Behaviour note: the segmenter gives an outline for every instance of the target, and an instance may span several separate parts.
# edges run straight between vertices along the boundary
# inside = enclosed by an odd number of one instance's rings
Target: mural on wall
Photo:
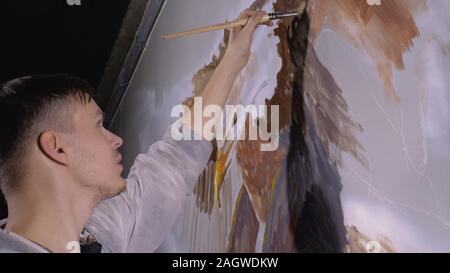
[[[181,102],[188,96],[199,95],[224,54],[229,32],[186,38],[182,41],[160,41],[159,34],[177,31],[176,23],[166,18],[173,18],[179,9],[195,12],[199,4],[230,19],[247,7],[269,11],[305,10],[302,16],[281,20],[272,28],[262,28],[257,31],[250,61],[235,83],[229,104],[263,104],[280,106],[280,144],[277,150],[269,152],[259,149],[263,141],[217,141],[208,166],[199,178],[183,214],[160,251],[297,252],[358,252],[439,251],[450,250],[450,189],[447,184],[450,172],[446,166],[450,163],[450,98],[448,93],[450,65],[448,54],[450,47],[450,1],[402,0],[377,1],[355,0],[235,0],[225,4],[220,1],[186,1],[182,3],[169,0],[136,73],[115,126],[129,143],[138,136],[139,147],[124,146],[125,157],[131,158],[157,138],[155,128],[169,126],[169,118],[156,121],[159,114],[170,113],[171,106]],[[173,64],[167,64],[149,78],[149,72],[162,56],[180,57],[181,67],[174,71]],[[127,121],[137,119],[147,125],[143,128],[130,128]],[[203,65],[195,67],[181,56],[195,50],[192,61]],[[196,45],[212,52],[211,58]],[[145,111],[153,105],[155,110]],[[180,17],[178,25],[184,25]],[[187,90],[190,81],[193,88]]]

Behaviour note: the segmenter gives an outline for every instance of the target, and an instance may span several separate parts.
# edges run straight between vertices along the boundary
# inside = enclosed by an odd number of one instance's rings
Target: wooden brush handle
[[[245,26],[248,22],[249,18],[244,18],[246,19],[240,19],[235,21],[218,24],[186,31],[172,34],[166,35],[161,38],[165,39],[169,39],[181,37],[195,34],[213,31],[225,29]],[[259,24],[263,24],[268,22],[270,21],[270,17],[269,16],[265,16],[260,20]]]

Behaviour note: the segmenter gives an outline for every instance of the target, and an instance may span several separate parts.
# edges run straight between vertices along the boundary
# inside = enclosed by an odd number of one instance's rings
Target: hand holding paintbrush
[[[246,21],[245,25],[234,25],[230,30],[230,34],[228,42],[227,47],[226,55],[228,55],[234,59],[234,63],[241,64],[241,69],[246,65],[250,56],[250,50],[254,32],[256,27],[260,24],[264,17],[267,16],[267,13],[262,11],[244,10],[239,16],[235,22]],[[269,21],[264,23],[264,24],[271,26],[273,23]]]
[[[213,105],[223,108],[225,105],[232,89],[234,83],[238,75],[248,62],[254,33],[257,26],[261,24],[272,25],[271,20],[267,20],[267,16],[272,17],[264,11],[244,10],[234,22],[240,22],[239,24],[235,23],[222,25],[220,29],[230,29],[230,33],[225,53],[217,66],[213,67],[212,74],[207,73],[208,77],[207,83],[199,93],[197,89],[196,96],[203,98],[200,103],[202,107]],[[200,115],[194,115],[192,111],[188,111],[183,116],[182,122],[186,128],[191,128],[200,135],[204,133],[201,125],[214,119],[211,124],[215,124],[220,115],[212,115],[215,117],[203,117]],[[296,12],[292,13],[278,13],[277,16],[271,16],[279,18],[301,14],[304,12],[306,4],[302,4]],[[187,104],[189,108],[194,108],[195,98]],[[204,27],[203,31],[189,32],[190,34],[194,33],[206,32]],[[179,37],[184,35],[177,35]]]
[[[209,105],[224,107],[233,85],[238,75],[248,62],[250,55],[250,51],[254,33],[256,28],[260,24],[261,18],[267,14],[260,11],[244,10],[237,20],[245,19],[247,23],[243,26],[237,26],[230,29],[230,33],[225,53],[211,75],[206,85],[200,93],[195,95],[202,97],[202,106],[205,107]],[[183,115],[183,123],[187,128],[191,128],[202,136],[202,126],[197,126],[209,121],[212,117],[201,117],[201,115],[195,115],[190,110],[188,114]],[[214,115],[213,119],[219,118],[219,115]]]
[[[166,35],[161,38],[165,39],[169,39],[207,32],[218,30],[227,29],[238,27],[244,27],[248,23],[250,19],[248,18],[252,12],[258,13],[263,11],[245,10],[237,20],[231,22],[227,22],[209,26],[191,30],[181,32],[172,34]],[[265,14],[259,18],[258,24],[264,24],[271,25],[272,23],[271,21],[283,18],[296,16],[303,13],[306,6],[306,2],[303,2],[300,6],[297,11],[283,12],[270,13],[262,12]]]

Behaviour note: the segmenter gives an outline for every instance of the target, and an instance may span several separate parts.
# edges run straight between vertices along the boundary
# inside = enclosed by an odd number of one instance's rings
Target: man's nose
[[[111,132],[109,132],[110,136],[110,140],[114,149],[116,149],[122,146],[123,142],[122,138],[118,136]]]

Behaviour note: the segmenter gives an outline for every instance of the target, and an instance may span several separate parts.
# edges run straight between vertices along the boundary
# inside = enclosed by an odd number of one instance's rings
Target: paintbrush
[[[235,21],[222,23],[195,29],[181,32],[172,34],[166,35],[161,38],[165,39],[169,39],[181,37],[195,34],[225,29],[237,27],[242,27],[246,25],[249,19],[248,17],[244,19],[239,19]],[[295,11],[285,12],[279,12],[269,13],[260,20],[259,24],[264,24],[270,21],[276,20],[284,18],[296,16],[303,13],[304,8],[303,4],[303,8],[299,8],[299,9]]]

